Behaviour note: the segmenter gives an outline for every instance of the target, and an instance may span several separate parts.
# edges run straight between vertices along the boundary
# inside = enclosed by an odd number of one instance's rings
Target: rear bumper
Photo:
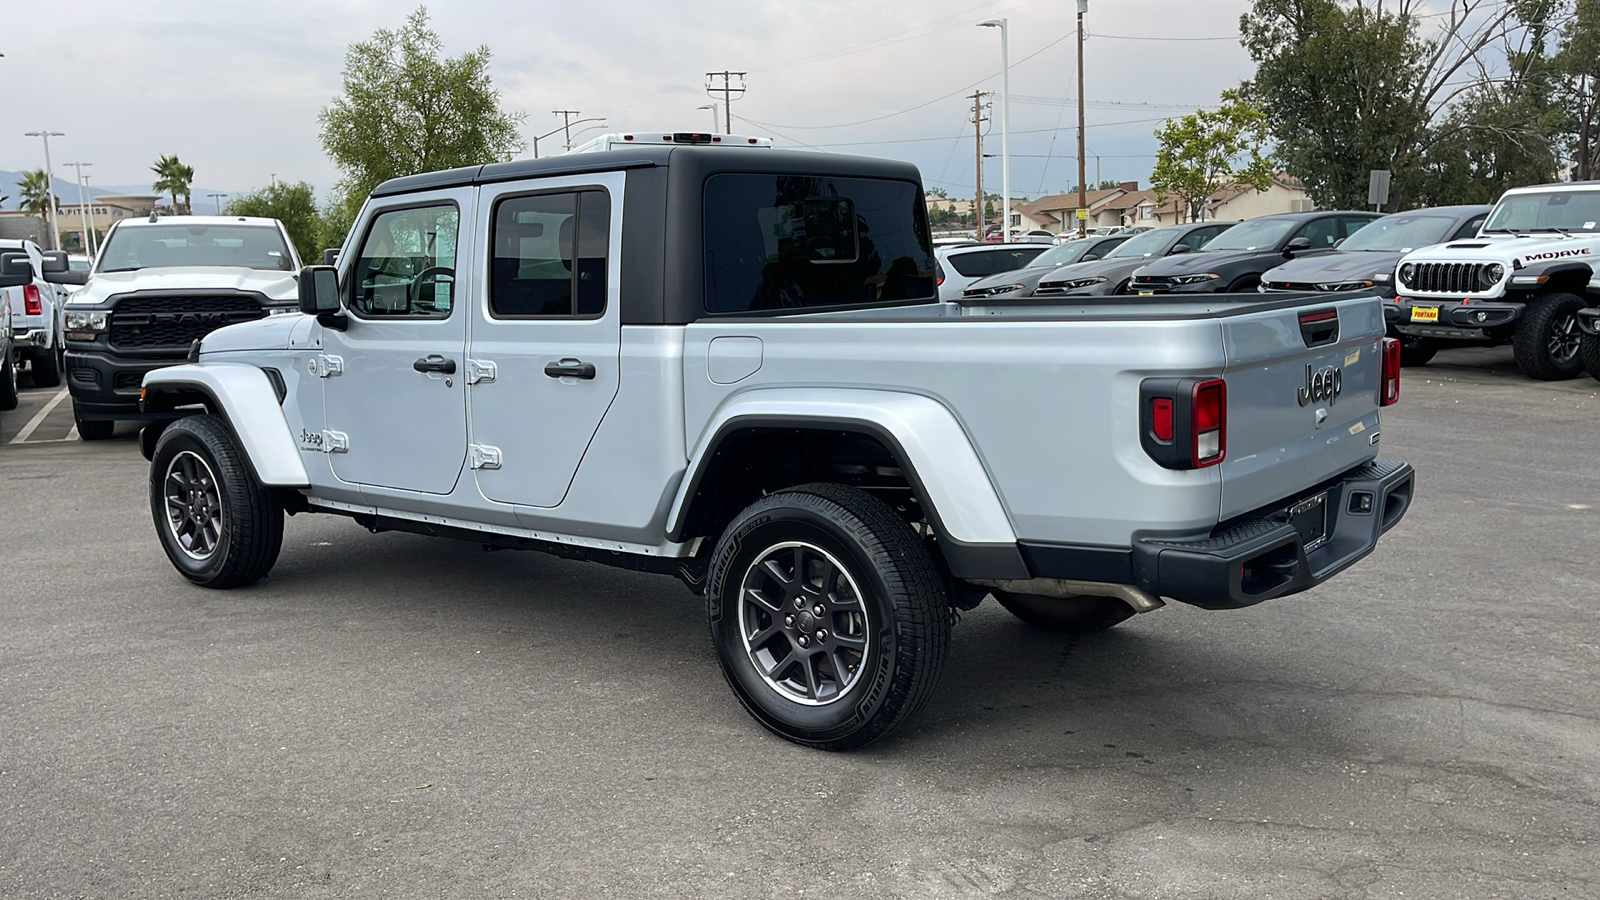
[[[50,347],[50,335],[47,329],[39,328],[22,330],[14,332],[13,340],[16,347],[33,349]]]
[[[1408,510],[1414,493],[1414,470],[1407,462],[1376,460],[1285,504],[1325,494],[1325,540],[1308,552],[1300,531],[1279,515],[1269,514],[1230,524],[1226,530],[1205,538],[1186,540],[1148,538],[1134,541],[1132,559],[1136,583],[1147,592],[1205,608],[1237,608],[1304,591],[1324,582],[1373,551],[1381,535],[1398,523]]]
[[[1381,536],[1404,517],[1412,501],[1415,471],[1408,463],[1377,459],[1276,505],[1275,509],[1230,522],[1208,534],[1193,536],[1153,536],[1136,539],[1131,549],[1021,543],[1020,550],[1032,578],[1131,586],[1153,597],[1163,597],[1209,609],[1240,608],[1309,589],[1324,582],[1371,552]],[[1282,511],[1321,495],[1325,512],[1323,537],[1306,550],[1306,541]]]

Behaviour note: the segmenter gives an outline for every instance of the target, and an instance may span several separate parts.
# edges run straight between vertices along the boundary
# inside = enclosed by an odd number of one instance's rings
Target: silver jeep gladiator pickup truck
[[[224,589],[266,576],[280,551],[285,512],[345,514],[367,528],[449,536],[676,575],[706,599],[712,641],[734,695],[763,726],[792,741],[829,750],[860,746],[895,729],[929,699],[948,652],[954,613],[992,595],[1025,622],[1068,632],[1096,631],[1174,600],[1211,608],[1241,607],[1311,588],[1359,560],[1408,510],[1414,481],[1410,465],[1378,459],[1381,407],[1398,398],[1398,342],[1385,339],[1381,301],[1371,296],[1228,295],[1138,303],[1037,301],[939,303],[919,173],[906,163],[776,150],[753,155],[703,147],[646,147],[422,174],[385,183],[372,192],[334,266],[307,266],[299,275],[301,312],[214,330],[181,365],[150,371],[142,384],[147,411],[193,413],[142,432],[155,528],[173,565],[195,584]]]

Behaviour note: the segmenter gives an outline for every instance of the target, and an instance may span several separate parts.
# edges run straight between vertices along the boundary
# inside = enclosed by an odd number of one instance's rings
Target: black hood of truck
[[[1371,279],[1377,273],[1393,274],[1400,258],[1405,254],[1401,251],[1337,251],[1332,253],[1291,260],[1268,271],[1263,277],[1263,281],[1299,284],[1336,283]]]

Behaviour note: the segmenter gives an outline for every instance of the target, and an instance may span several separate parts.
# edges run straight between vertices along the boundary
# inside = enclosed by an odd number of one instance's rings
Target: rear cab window
[[[703,238],[706,312],[717,314],[935,301],[935,267],[921,189],[913,182],[885,179],[719,172],[706,179],[704,189]],[[961,272],[957,256],[948,261]]]

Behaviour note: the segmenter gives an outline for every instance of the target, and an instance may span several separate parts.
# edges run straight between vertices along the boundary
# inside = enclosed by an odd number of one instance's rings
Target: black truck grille
[[[185,348],[194,341],[225,325],[263,318],[267,315],[259,302],[251,296],[221,296],[130,297],[118,302],[111,314],[109,324],[109,341],[115,348]]]
[[[1487,289],[1484,271],[1488,264],[1478,263],[1420,263],[1405,286],[1414,291],[1453,294],[1472,293]]]

